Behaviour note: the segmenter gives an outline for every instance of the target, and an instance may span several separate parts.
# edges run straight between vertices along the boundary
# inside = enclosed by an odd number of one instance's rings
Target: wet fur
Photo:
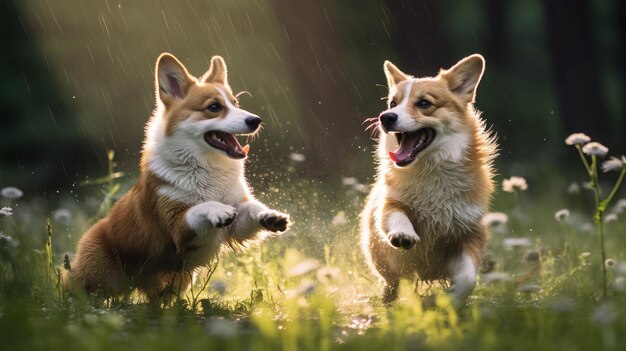
[[[370,193],[363,213],[361,226],[363,251],[372,269],[386,281],[383,300],[390,303],[397,298],[397,290],[400,279],[431,281],[451,279],[450,295],[456,307],[462,306],[475,284],[475,271],[487,243],[486,229],[480,224],[481,217],[486,213],[493,188],[492,178],[493,174],[492,161],[496,154],[495,140],[473,106],[476,85],[480,79],[484,65],[482,57],[474,55],[463,60],[456,66],[432,78],[415,79],[403,73],[389,62],[384,63],[390,89],[389,102],[397,101],[398,107],[394,109],[390,106],[388,111],[403,109],[398,125],[406,125],[406,131],[413,127],[434,127],[438,137],[409,166],[401,168],[392,162],[387,153],[398,147],[395,136],[381,132],[377,154],[378,168],[377,180]],[[392,247],[389,236],[400,235],[389,226],[404,228],[403,240],[410,240],[416,244],[408,250]],[[425,97],[435,105],[426,111],[417,107],[413,102]],[[472,75],[476,81],[473,89],[463,86]],[[401,224],[405,217],[411,223]]]
[[[95,224],[81,239],[71,269],[64,277],[66,288],[81,289],[88,293],[95,293],[102,297],[119,296],[136,288],[153,302],[168,302],[175,295],[186,290],[190,283],[192,270],[210,262],[224,247],[241,248],[264,237],[268,231],[276,232],[286,230],[289,216],[268,208],[253,197],[244,177],[244,160],[227,157],[223,152],[209,146],[202,137],[207,128],[215,128],[232,133],[244,134],[254,132],[246,129],[244,118],[253,114],[238,108],[238,103],[228,84],[226,65],[221,57],[215,56],[207,73],[199,79],[193,78],[176,58],[167,53],[158,58],[155,77],[157,107],[147,125],[141,164],[141,175],[136,185],[117,202],[109,215]],[[207,111],[207,106],[217,101],[225,107],[221,112]]]

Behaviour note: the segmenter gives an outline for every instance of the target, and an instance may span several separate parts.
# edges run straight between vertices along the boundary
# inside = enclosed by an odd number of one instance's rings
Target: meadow
[[[465,309],[456,312],[442,293],[445,286],[403,282],[399,301],[387,308],[380,301],[382,282],[370,272],[359,249],[358,216],[368,189],[368,180],[345,177],[330,184],[308,179],[297,170],[307,157],[293,153],[286,157],[284,175],[249,171],[249,178],[259,198],[291,214],[294,224],[290,231],[242,252],[224,252],[217,261],[195,273],[193,287],[170,306],[154,307],[135,294],[102,302],[88,296],[69,296],[60,289],[59,271],[70,268],[75,243],[94,220],[107,214],[115,200],[134,183],[132,177],[117,169],[112,152],[104,177],[81,182],[66,194],[58,194],[54,201],[10,187],[2,189],[0,226],[0,349],[4,350],[129,350],[133,349],[236,350],[487,350],[504,349],[527,350],[572,350],[623,349],[626,341],[626,236],[626,201],[615,191],[612,202],[599,214],[595,201],[596,190],[600,201],[609,196],[619,176],[624,176],[624,163],[613,160],[616,172],[599,173],[602,157],[582,155],[591,173],[589,180],[582,164],[579,172],[543,179],[543,185],[500,174],[491,213],[483,219],[490,229],[490,245],[479,274],[479,282]],[[607,252],[600,247],[600,222]],[[606,269],[606,294],[603,285],[603,265]]]

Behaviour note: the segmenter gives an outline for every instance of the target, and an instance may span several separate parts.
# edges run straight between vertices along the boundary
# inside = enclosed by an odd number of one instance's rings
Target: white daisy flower
[[[332,267],[327,266],[323,267],[318,270],[316,275],[318,280],[322,283],[327,283],[331,282],[335,280],[339,277],[340,273],[340,269],[335,267]]]
[[[71,222],[72,216],[71,212],[67,209],[66,209],[61,208],[54,211],[54,219],[59,222],[67,225]]]
[[[584,144],[588,143],[591,139],[590,137],[583,133],[573,133],[566,138],[565,143],[568,145],[577,145]]]
[[[315,270],[320,266],[320,262],[315,259],[307,259],[296,265],[287,271],[287,276],[291,277],[295,277],[304,275]]]
[[[12,208],[6,207],[4,207],[0,209],[0,218],[7,217],[13,215]]]
[[[358,183],[358,180],[354,177],[346,177],[342,178],[342,183],[343,185],[352,186]]]
[[[526,181],[524,177],[513,176],[508,179],[503,180],[502,185],[503,191],[507,192],[512,193],[519,190],[519,191],[523,191],[527,190],[528,186]]]
[[[480,223],[487,227],[491,226],[502,225],[507,223],[508,221],[508,217],[505,213],[499,212],[491,212],[493,213],[488,213],[484,215]]]
[[[306,160],[306,156],[305,155],[300,153],[293,152],[291,153],[290,154],[290,159],[295,162],[303,162]]]
[[[0,192],[2,196],[8,199],[13,200],[20,198],[23,196],[23,192],[19,189],[15,187],[5,187],[7,188],[3,188]]]
[[[570,211],[567,209],[560,209],[562,210],[558,210],[554,215],[556,220],[560,222],[566,222],[570,215]]]
[[[331,222],[332,225],[334,226],[343,225],[347,223],[346,215],[344,211],[338,211],[336,215],[333,218]]]
[[[618,220],[618,215],[615,213],[611,213],[607,215],[606,215],[603,220],[606,223],[614,222]]]
[[[0,231],[0,246],[10,246],[15,247],[19,245],[19,241],[13,238],[12,236],[4,234],[4,233]]]
[[[505,249],[510,250],[516,248],[524,247],[528,247],[532,246],[532,243],[530,239],[523,237],[519,237],[521,238],[505,238],[502,243]]]
[[[601,144],[597,142],[590,142],[583,146],[582,151],[586,154],[592,156],[597,156],[601,157],[605,156],[608,152],[608,148]]]
[[[626,156],[621,156],[620,158],[616,157],[612,157],[608,160],[604,162],[603,161],[602,168],[603,172],[617,171],[621,171],[625,166],[626,168]]]
[[[572,182],[569,186],[567,192],[570,194],[576,194],[580,193],[580,187],[577,182]]]

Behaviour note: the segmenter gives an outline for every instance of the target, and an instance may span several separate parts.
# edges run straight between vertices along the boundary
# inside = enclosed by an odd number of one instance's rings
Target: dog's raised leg
[[[396,209],[383,212],[383,229],[386,234],[391,245],[396,248],[409,249],[413,247],[420,239],[414,229],[413,225],[404,212]]]
[[[476,264],[473,258],[464,250],[460,255],[452,259],[448,264],[448,268],[451,284],[447,291],[451,300],[453,305],[457,310],[465,306],[467,297],[471,294],[476,284]]]
[[[245,239],[253,237],[259,230],[264,229],[274,232],[281,232],[287,230],[289,223],[289,215],[270,209],[259,201],[253,200],[249,200],[238,205],[238,217],[231,229],[231,235],[240,239]]]

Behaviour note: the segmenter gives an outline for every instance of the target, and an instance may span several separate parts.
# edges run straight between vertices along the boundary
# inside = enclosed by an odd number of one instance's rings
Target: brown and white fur
[[[138,183],[118,201],[108,216],[95,224],[81,239],[70,271],[66,276],[66,287],[80,288],[104,297],[118,296],[135,287],[153,302],[167,301],[176,293],[185,291],[190,283],[192,270],[206,264],[219,253],[223,246],[239,247],[263,237],[263,231],[278,232],[287,230],[289,216],[274,210],[254,199],[244,177],[244,162],[249,146],[241,147],[234,134],[254,134],[259,129],[260,117],[241,109],[227,81],[227,68],[223,59],[218,56],[212,58],[209,70],[200,78],[193,77],[175,57],[169,54],[161,54],[155,68],[156,108],[146,127],[146,136],[141,159],[141,173]]]
[[[454,307],[462,307],[476,284],[476,269],[487,242],[486,230],[479,222],[487,210],[493,189],[492,178],[492,161],[496,154],[495,140],[473,106],[477,86],[484,72],[484,58],[476,54],[465,58],[448,70],[443,70],[434,78],[414,78],[402,72],[388,60],[383,64],[389,87],[388,109],[382,112],[377,121],[381,130],[377,154],[378,174],[362,215],[362,248],[370,265],[386,282],[382,301],[389,303],[397,299],[400,278],[434,281],[449,279],[450,285],[448,292]],[[417,144],[403,145],[399,137],[406,142]]]

